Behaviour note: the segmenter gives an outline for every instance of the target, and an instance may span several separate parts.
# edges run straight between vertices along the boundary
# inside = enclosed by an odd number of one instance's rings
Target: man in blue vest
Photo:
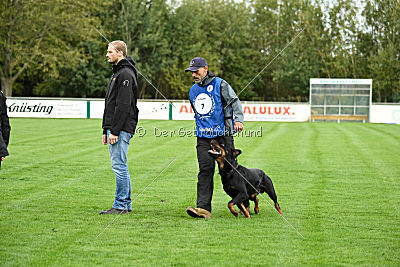
[[[207,218],[211,218],[211,203],[213,191],[213,177],[215,169],[215,160],[209,155],[208,151],[211,148],[210,143],[212,139],[216,139],[220,143],[224,144],[228,151],[234,149],[233,136],[234,132],[243,130],[243,113],[240,101],[230,85],[224,80],[215,76],[215,74],[208,70],[208,65],[205,59],[200,57],[196,57],[191,60],[189,67],[184,72],[190,71],[194,80],[194,84],[190,89],[189,96],[192,107],[195,113],[197,144],[196,148],[199,167],[197,190],[197,207],[188,207],[187,212],[191,217]]]

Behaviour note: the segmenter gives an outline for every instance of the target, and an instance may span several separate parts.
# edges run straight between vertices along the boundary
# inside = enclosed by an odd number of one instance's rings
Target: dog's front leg
[[[248,211],[244,205],[243,206],[243,202],[244,202],[249,199],[249,198],[245,190],[241,190],[228,204],[228,207],[233,215],[238,216],[238,214],[236,210],[235,210],[233,206],[236,204],[242,212],[247,218],[250,218],[250,215]]]
[[[238,216],[238,212],[234,209],[234,204],[233,202],[229,202],[228,205],[228,207],[230,211],[233,215],[237,217]]]
[[[239,207],[245,216],[250,219],[251,217],[248,211],[243,204],[244,203],[240,203],[239,206]]]

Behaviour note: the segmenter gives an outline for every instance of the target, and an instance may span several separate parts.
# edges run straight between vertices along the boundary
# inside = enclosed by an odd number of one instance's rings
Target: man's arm
[[[221,83],[221,94],[224,100],[222,105],[229,105],[224,107],[224,112],[230,111],[227,106],[233,107],[232,108],[233,114],[234,128],[235,130],[240,131],[243,129],[243,125],[244,117],[241,103],[238,97],[230,85],[224,80]]]

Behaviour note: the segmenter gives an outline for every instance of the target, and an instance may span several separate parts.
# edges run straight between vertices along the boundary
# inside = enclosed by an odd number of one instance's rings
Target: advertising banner
[[[93,118],[102,119],[104,108],[104,99],[57,99],[13,98],[7,98],[8,113],[9,117],[55,118]],[[310,105],[307,103],[271,103],[243,102],[242,105],[245,121],[269,121],[300,122],[309,121],[310,113]],[[138,101],[139,115],[139,119],[176,120],[194,120],[194,112],[189,102],[178,101],[171,103],[164,101]],[[370,110],[370,116],[369,121],[373,123],[387,123],[400,124],[400,105],[392,104],[372,104]]]
[[[310,104],[299,104],[283,103],[281,104],[243,104],[243,110],[245,121],[276,121],[299,122],[309,121],[310,111]]]
[[[310,104],[293,104],[289,103],[275,104],[250,104],[244,103],[242,105],[245,121],[290,121],[295,122],[308,121],[310,114]],[[194,113],[190,103],[178,103],[174,102],[173,105],[172,120],[194,120]]]
[[[175,120],[194,120],[194,113],[190,103],[188,102],[173,102],[172,109],[172,119]]]
[[[138,103],[139,115],[139,119],[151,119],[164,120],[168,120],[169,118],[169,102],[155,102],[157,101],[143,102],[139,101]]]
[[[22,117],[45,118],[87,118],[87,101],[73,100],[57,100],[23,99],[13,99],[7,98],[8,113],[9,117]]]
[[[103,99],[101,100],[91,100],[89,101],[90,105],[90,111],[89,118],[94,118],[101,119],[103,118],[103,114],[104,110],[105,100]]]
[[[139,110],[139,119],[148,119],[169,120],[169,102],[145,101],[138,101],[137,105]],[[103,114],[104,110],[104,104],[105,104],[104,100],[90,100],[90,118],[97,118],[102,119]]]
[[[370,113],[370,117],[369,121],[372,123],[385,123],[396,124],[400,124],[400,105],[380,104],[374,104],[372,105],[371,106]]]

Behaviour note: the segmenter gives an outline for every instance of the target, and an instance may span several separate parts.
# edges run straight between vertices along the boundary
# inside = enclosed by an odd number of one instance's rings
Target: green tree
[[[75,2],[59,0],[49,1],[25,1],[9,0],[0,2],[0,23],[2,26],[0,29],[0,72],[1,86],[4,90],[7,96],[11,96],[14,82],[29,68],[39,68],[42,73],[55,77],[59,76],[59,70],[61,66],[78,64],[84,59],[81,55],[81,49],[70,44],[75,44],[84,39],[89,40],[94,37],[95,32],[90,24],[97,22],[97,18],[91,16],[91,13],[99,7],[99,3],[90,0],[86,0]]]
[[[40,77],[44,80],[34,85],[32,94],[38,96],[76,97],[104,97],[105,95],[107,83],[111,72],[110,66],[105,57],[107,46],[107,41],[106,43],[99,34],[98,39],[90,42],[83,40],[75,45],[80,48],[82,59],[77,64],[73,65],[69,64],[58,68],[58,75],[56,76],[41,74]]]
[[[204,57],[207,61],[211,71],[228,81],[235,90],[239,93],[254,74],[256,69],[255,65],[252,61],[257,53],[253,49],[254,34],[250,18],[251,9],[243,3],[239,3],[234,1],[202,1],[204,2],[186,0],[173,10],[171,21],[174,27],[170,42],[171,50],[172,64],[165,71],[166,80],[170,87],[170,95],[174,98],[187,98],[188,90],[192,84],[192,79],[190,74],[184,72],[192,58],[198,56]],[[252,89],[250,88],[242,92],[241,98],[251,95]]]
[[[319,60],[316,47],[320,40],[313,37],[320,36],[321,20],[320,18],[321,10],[314,7],[310,1],[285,1],[257,0],[253,1],[254,13],[254,23],[257,28],[258,36],[259,64],[266,69],[254,83],[257,87],[257,94],[262,100],[277,101],[293,101],[306,100],[308,97],[308,90],[309,78],[317,75],[319,70]]]
[[[400,5],[399,1],[389,0],[378,1],[372,0],[367,0],[365,4],[365,8],[363,14],[365,18],[364,33],[359,45],[364,49],[364,54],[367,55],[368,69],[370,76],[374,79],[373,92],[373,99],[380,102],[399,102],[400,80],[399,74],[400,72]]]
[[[117,24],[115,28],[116,30],[113,34],[114,39],[122,38],[127,44],[131,54],[135,59],[137,63],[137,67],[141,77],[138,82],[139,90],[139,97],[144,98],[163,98],[160,94],[165,95],[166,88],[166,84],[164,80],[164,70],[170,63],[169,54],[170,56],[169,35],[172,29],[170,29],[170,7],[165,1],[159,0],[150,0],[146,1],[140,0],[125,1],[120,2],[120,11],[116,20]]]
[[[216,40],[210,41],[209,36],[213,30],[209,21],[216,18],[210,17],[209,2],[204,2],[189,0],[184,0],[172,12],[170,21],[172,23],[170,27],[171,35],[169,44],[171,48],[171,63],[168,67],[164,69],[166,81],[170,87],[169,96],[176,99],[187,99],[188,95],[188,90],[192,84],[192,79],[190,75],[184,71],[188,66],[191,59],[198,56],[204,57],[207,60],[210,70],[217,73],[220,72],[218,57],[214,49]],[[221,10],[225,7],[220,6]]]

